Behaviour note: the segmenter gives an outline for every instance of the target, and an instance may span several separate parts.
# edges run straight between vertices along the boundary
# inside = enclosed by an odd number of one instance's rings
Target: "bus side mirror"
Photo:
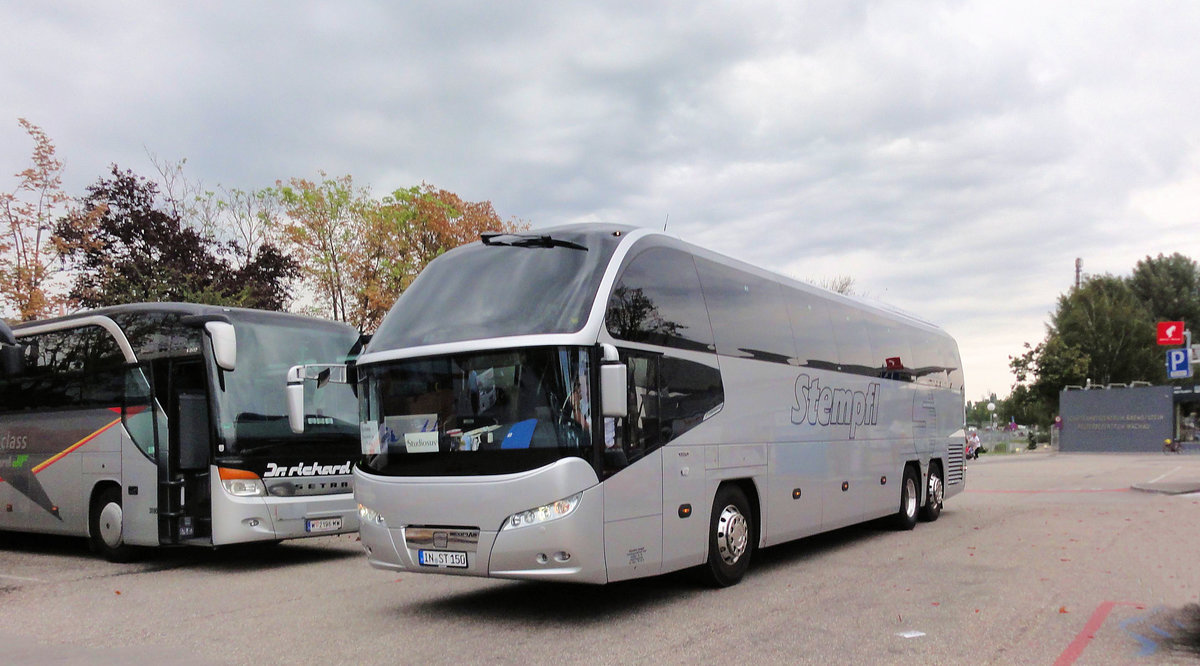
[[[601,344],[602,355],[600,371],[600,392],[602,416],[619,418],[627,416],[628,408],[627,385],[627,366],[620,362],[616,348],[608,344]]]
[[[305,418],[304,389],[304,372],[305,366],[299,365],[290,368],[287,374],[286,392],[289,426],[293,433],[300,434],[304,432]]]
[[[292,366],[288,371],[286,377],[286,394],[289,425],[293,433],[299,434],[304,432],[306,421],[306,408],[304,394],[305,380],[315,380],[318,389],[330,383],[349,384],[349,373],[348,366],[344,364],[309,364]]]
[[[18,345],[13,332],[6,322],[0,319],[0,345],[14,346]]]
[[[227,322],[209,321],[204,324],[205,329],[211,337],[214,357],[218,367],[226,371],[233,371],[236,366],[236,333],[233,325]]]

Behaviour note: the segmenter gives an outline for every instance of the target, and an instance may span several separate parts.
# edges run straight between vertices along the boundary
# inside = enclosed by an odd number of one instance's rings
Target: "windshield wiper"
[[[483,243],[490,246],[535,247],[553,248],[558,247],[587,251],[587,247],[578,243],[566,240],[554,238],[548,235],[499,233],[482,233],[480,236]]]

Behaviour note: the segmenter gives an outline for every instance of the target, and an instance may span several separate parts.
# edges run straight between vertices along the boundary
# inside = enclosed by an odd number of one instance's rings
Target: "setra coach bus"
[[[351,386],[341,385],[310,395],[305,434],[294,434],[287,422],[285,375],[292,365],[334,358],[350,362],[361,340],[356,330],[344,324],[276,312],[176,303],[148,303],[108,307],[14,326],[0,346],[0,530],[86,536],[94,550],[113,561],[127,561],[143,546],[189,545],[211,546],[353,532],[358,524],[350,470],[359,453],[357,402]]]
[[[732,585],[743,577],[755,549],[889,515],[902,530],[938,517],[945,499],[964,489],[963,376],[956,344],[944,331],[910,316],[832,293],[752,267],[654,230],[579,224],[527,234],[484,234],[481,241],[451,251],[430,263],[391,310],[356,364],[363,456],[353,472],[361,539],[371,566],[393,570],[510,578],[603,583],[698,567],[715,586]]]

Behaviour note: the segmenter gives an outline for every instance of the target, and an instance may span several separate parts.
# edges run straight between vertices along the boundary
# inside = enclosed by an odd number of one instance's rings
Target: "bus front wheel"
[[[900,530],[911,530],[915,527],[917,519],[919,499],[917,474],[911,465],[905,467],[901,488],[900,505],[894,520],[895,527]]]
[[[134,547],[123,542],[123,515],[120,488],[110,486],[101,491],[93,501],[90,512],[90,541],[92,548],[111,562],[129,562],[137,554]]]
[[[726,587],[739,583],[748,568],[754,545],[753,515],[744,492],[737,485],[726,485],[718,488],[710,517],[708,562],[704,570],[708,582],[717,587]]]

